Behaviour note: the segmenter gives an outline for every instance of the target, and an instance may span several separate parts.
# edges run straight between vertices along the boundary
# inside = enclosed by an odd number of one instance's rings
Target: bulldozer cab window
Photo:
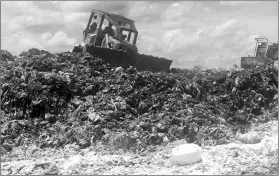
[[[128,41],[132,44],[133,44],[135,37],[135,33],[133,32],[131,32],[130,41]]]
[[[112,28],[114,31],[115,36],[117,36],[117,28],[114,26],[112,26]]]
[[[112,23],[112,28],[111,26],[112,32],[109,28],[107,29],[105,28],[109,27],[110,22],[105,18],[102,25],[102,28],[101,28],[104,33],[105,31],[108,32],[109,35],[113,37],[115,37],[116,33],[116,28]]]
[[[121,22],[120,25],[121,27],[127,29],[131,29],[131,27],[129,23]]]
[[[100,23],[101,19],[102,18],[98,15],[94,15],[91,22],[89,29],[91,30],[91,32],[97,33]],[[95,28],[94,32],[93,30],[92,27],[93,28]]]
[[[261,57],[265,56],[266,51],[267,49],[268,43],[266,42],[259,42],[258,45],[256,52],[256,57]]]
[[[131,32],[130,37],[129,39],[129,31],[123,30],[122,35],[122,40],[125,41],[129,42],[129,43],[133,44],[134,39],[135,37],[135,33],[133,32]]]
[[[122,36],[122,40],[124,41],[128,41],[129,43],[128,39],[128,36],[129,32],[128,31],[124,31],[123,29]]]
[[[101,29],[103,30],[107,27],[109,26],[109,21],[105,18],[102,25]]]

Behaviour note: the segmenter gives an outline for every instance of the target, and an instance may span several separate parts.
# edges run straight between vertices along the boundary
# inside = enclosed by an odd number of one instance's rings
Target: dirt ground
[[[154,151],[139,155],[134,153],[126,153],[122,151],[112,151],[104,146],[97,148],[97,146],[92,146],[86,149],[80,149],[74,145],[69,145],[62,149],[47,148],[43,150],[34,146],[24,146],[15,148],[10,152],[1,157],[1,175],[30,175],[47,175],[51,174],[68,175],[84,175],[88,174],[93,175],[107,174],[150,175],[158,174],[163,175],[167,174],[174,175],[183,175],[187,174],[194,175],[237,175],[241,174],[256,175],[278,175],[278,120],[275,120],[253,127],[249,130],[260,132],[263,136],[260,143],[252,144],[244,144],[237,140],[233,141],[228,144],[213,146],[202,146],[202,161],[188,166],[176,166],[171,160],[171,149],[175,146],[179,145],[180,141],[163,146],[157,147]]]

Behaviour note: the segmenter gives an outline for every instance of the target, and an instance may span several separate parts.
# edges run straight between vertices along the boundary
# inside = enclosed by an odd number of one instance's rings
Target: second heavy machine
[[[266,38],[255,38],[256,42],[255,50],[254,52],[254,56],[242,57],[241,58],[241,68],[245,68],[248,69],[258,67],[263,67],[267,65],[273,65],[277,60],[278,62],[278,43],[274,43],[268,42],[268,39]]]

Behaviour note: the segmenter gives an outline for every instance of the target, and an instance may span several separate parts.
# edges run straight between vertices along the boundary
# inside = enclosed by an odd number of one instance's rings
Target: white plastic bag
[[[202,152],[202,148],[195,144],[182,144],[178,146],[174,148],[173,147],[172,154],[172,160],[175,164],[180,165],[187,165],[195,163],[200,161],[202,160],[201,156]]]

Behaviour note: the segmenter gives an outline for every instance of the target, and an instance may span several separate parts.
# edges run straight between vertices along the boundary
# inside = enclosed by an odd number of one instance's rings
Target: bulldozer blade
[[[169,71],[172,60],[164,59],[166,58],[155,57],[148,55],[136,53],[122,51],[120,50],[115,50],[108,48],[103,48],[87,44],[84,49],[86,49],[84,51],[89,53],[90,55],[101,58],[102,59],[107,62],[113,66],[121,66],[124,68],[128,68],[129,66],[133,66],[137,68],[138,70],[159,71]]]
[[[98,57],[107,62],[113,66],[121,66],[125,68],[129,67],[130,66],[134,66],[136,65],[136,61],[134,57],[130,57],[123,51],[119,51],[108,48],[103,48],[95,46],[90,45],[86,45],[84,51],[88,53],[93,56]]]
[[[259,66],[261,67],[267,65],[275,63],[273,62],[275,61],[271,59],[266,57],[241,57],[241,68],[254,68],[255,66]]]
[[[149,55],[141,54],[137,53],[136,55],[137,65],[136,63],[136,68],[140,70],[160,71],[169,71],[171,65],[173,61],[165,58],[160,57],[156,57]]]

